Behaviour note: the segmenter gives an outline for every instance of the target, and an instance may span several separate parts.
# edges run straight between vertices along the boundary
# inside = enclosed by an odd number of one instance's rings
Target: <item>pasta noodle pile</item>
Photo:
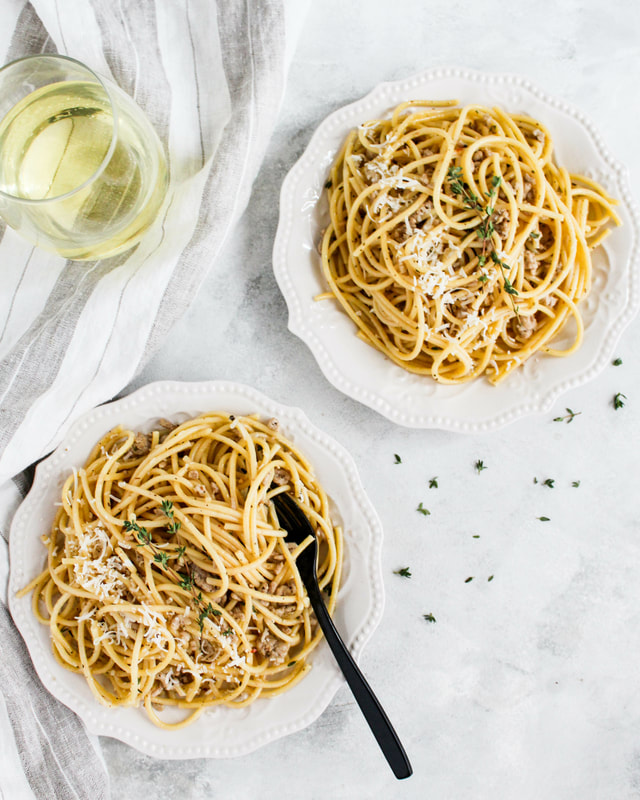
[[[260,697],[274,696],[296,684],[310,668],[306,658],[322,638],[296,567],[296,558],[311,540],[289,546],[270,498],[287,491],[298,501],[317,533],[319,549],[318,574],[330,613],[334,610],[342,562],[341,530],[330,521],[327,497],[301,453],[278,430],[278,421],[210,412],[176,426],[163,419],[151,435],[115,428],[96,444],[85,465],[67,478],[50,536],[44,537],[48,550],[47,567],[21,594],[33,591],[33,610],[40,621],[49,626],[54,654],[61,665],[83,674],[97,700],[106,705],[138,706],[142,702],[153,722],[168,729],[185,725],[213,705],[246,706]],[[179,722],[164,721],[157,712],[168,705],[188,710]]]
[[[577,303],[589,292],[591,280],[591,252],[609,233],[608,223],[620,224],[612,200],[596,182],[569,173],[554,162],[552,137],[542,125],[527,116],[473,105],[460,108],[455,101],[414,101],[398,105],[389,118],[365,122],[348,135],[327,181],[331,220],[321,243],[323,271],[331,290],[319,298],[336,297],[357,327],[359,336],[405,369],[446,384],[461,383],[485,375],[496,384],[539,350],[554,356],[569,355],[580,346],[584,330]],[[562,351],[550,344],[571,317],[575,320],[575,341]]]

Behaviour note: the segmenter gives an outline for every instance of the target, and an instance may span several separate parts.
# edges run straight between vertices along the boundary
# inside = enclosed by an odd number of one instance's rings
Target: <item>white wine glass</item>
[[[134,101],[117,86],[75,59],[58,55],[39,55],[16,60],[0,69],[0,215],[9,225],[32,243],[68,258],[82,260],[105,258],[127,250],[137,243],[158,216],[166,195],[168,179],[166,158],[159,138],[148,119]]]

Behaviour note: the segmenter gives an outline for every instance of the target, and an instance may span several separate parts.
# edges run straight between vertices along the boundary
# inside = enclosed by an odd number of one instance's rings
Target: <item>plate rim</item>
[[[21,587],[22,577],[17,575],[19,568],[24,567],[19,549],[25,526],[38,509],[43,486],[60,467],[65,453],[93,427],[129,410],[144,409],[146,404],[160,402],[163,395],[178,393],[195,400],[226,392],[256,403],[256,412],[264,414],[272,409],[294,424],[293,438],[301,432],[327,453],[329,458],[341,467],[346,488],[366,525],[367,562],[365,569],[369,583],[367,608],[352,632],[344,637],[352,655],[357,661],[381,621],[385,603],[382,563],[383,528],[375,507],[365,491],[353,456],[335,439],[313,423],[302,408],[283,403],[244,383],[224,380],[198,381],[159,380],[146,384],[128,394],[90,409],[74,421],[57,447],[37,465],[32,487],[19,506],[12,520],[9,539],[10,560],[8,590],[9,610],[26,646],[36,673],[47,690],[80,717],[90,733],[115,738],[153,757],[166,759],[211,758],[227,758],[245,755],[273,741],[307,727],[323,713],[344,681],[334,664],[324,679],[321,696],[303,708],[300,714],[285,724],[271,723],[265,731],[249,734],[237,744],[223,747],[210,742],[196,746],[179,744],[184,729],[165,731],[152,725],[139,707],[140,724],[149,731],[167,737],[163,744],[108,716],[125,709],[109,709],[94,701],[88,708],[67,684],[78,676],[57,664],[50,648],[43,647],[37,637],[30,635],[29,628],[37,632],[39,624],[31,612],[31,595],[18,599],[15,593]],[[38,530],[25,538],[34,543],[44,531]],[[166,412],[157,409],[149,413],[149,420]]]
[[[480,433],[498,429],[523,417],[548,412],[561,395],[592,380],[606,367],[622,334],[640,310],[640,254],[638,244],[640,237],[640,213],[630,187],[630,173],[627,167],[613,156],[593,122],[578,108],[542,89],[526,77],[515,73],[484,71],[452,66],[440,66],[426,69],[400,79],[379,83],[363,96],[332,111],[316,127],[305,149],[287,173],[281,186],[279,216],[272,254],[274,275],[287,305],[289,330],[306,344],[327,380],[341,392],[376,411],[395,423],[409,428],[446,430],[465,433]],[[323,343],[304,317],[290,277],[287,254],[290,227],[293,223],[295,191],[308,166],[313,167],[313,153],[325,136],[334,132],[342,117],[348,117],[369,104],[387,98],[394,104],[402,100],[394,95],[404,92],[406,100],[412,88],[422,87],[424,83],[444,79],[454,79],[481,84],[513,86],[525,91],[580,125],[612,173],[620,190],[620,204],[629,214],[631,229],[630,254],[626,261],[627,291],[626,304],[606,331],[589,362],[579,374],[568,377],[540,390],[541,395],[538,401],[522,401],[483,420],[467,420],[446,414],[407,412],[392,405],[389,400],[350,380],[339,368]]]

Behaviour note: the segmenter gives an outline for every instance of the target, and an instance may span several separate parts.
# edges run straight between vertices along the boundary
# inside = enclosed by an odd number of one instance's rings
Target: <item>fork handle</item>
[[[389,719],[362,673],[352,657],[336,628],[327,610],[317,582],[313,588],[307,586],[309,599],[325,638],[364,716],[396,778],[403,779],[411,776],[413,771],[405,751]]]

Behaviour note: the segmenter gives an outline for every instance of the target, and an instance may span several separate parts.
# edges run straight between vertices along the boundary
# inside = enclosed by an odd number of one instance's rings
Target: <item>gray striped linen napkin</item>
[[[114,259],[85,263],[69,261],[32,247],[11,230],[0,225],[0,261],[4,283],[0,296],[0,530],[6,540],[11,513],[19,496],[11,478],[56,446],[76,416],[113,396],[129,383],[191,302],[247,202],[283,97],[287,66],[309,2],[302,0],[183,0],[179,3],[160,0],[4,0],[0,7],[0,61],[4,63],[25,55],[56,52],[74,57],[112,79],[135,99],[151,120],[168,150],[171,177],[170,202],[158,233],[145,238],[135,250]],[[2,599],[7,595],[1,575],[7,571],[6,543],[0,540],[0,638],[4,646],[0,667],[0,798],[101,800],[109,796],[108,778],[95,737],[88,736],[81,722],[42,688]]]

